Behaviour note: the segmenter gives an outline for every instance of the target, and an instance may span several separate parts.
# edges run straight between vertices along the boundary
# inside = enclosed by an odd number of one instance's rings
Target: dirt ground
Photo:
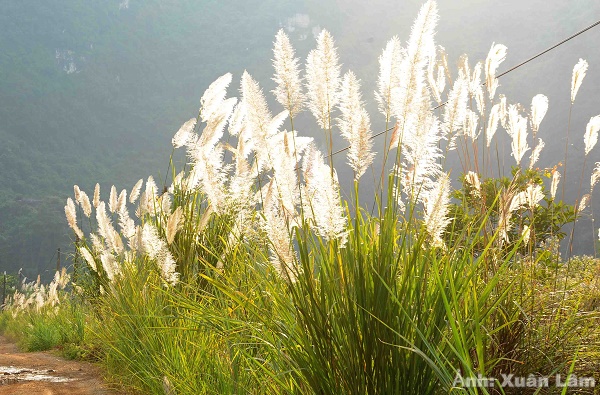
[[[66,360],[50,352],[44,352],[26,353],[20,352],[16,346],[4,337],[0,336],[0,395],[118,395],[122,394],[109,389],[107,385],[102,382],[101,374],[97,366],[87,362],[73,361]]]

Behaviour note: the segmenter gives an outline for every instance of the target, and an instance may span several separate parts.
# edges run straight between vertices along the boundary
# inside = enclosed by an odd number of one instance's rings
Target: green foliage
[[[475,245],[474,252],[480,254],[483,250],[487,242],[498,230],[501,212],[502,198],[503,192],[512,196],[524,191],[531,186],[539,186],[544,196],[543,201],[532,209],[523,205],[512,212],[511,226],[507,233],[509,242],[497,243],[502,246],[501,251],[506,253],[518,246],[519,253],[526,255],[532,252],[542,252],[540,248],[556,239],[560,242],[565,237],[564,226],[574,222],[576,218],[575,206],[566,204],[562,201],[556,201],[546,189],[544,178],[551,180],[553,175],[547,170],[533,169],[522,169],[518,167],[512,167],[512,178],[504,177],[482,179],[479,191],[468,181],[465,175],[460,178],[463,187],[453,191],[454,202],[450,206],[450,216],[453,220],[446,233],[445,238],[449,244],[460,241],[464,238]],[[521,236],[525,228],[529,228],[529,240],[525,243]]]

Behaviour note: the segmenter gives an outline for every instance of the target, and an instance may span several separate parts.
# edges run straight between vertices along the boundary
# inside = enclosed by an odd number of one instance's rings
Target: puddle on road
[[[0,385],[13,384],[22,381],[30,381],[53,382],[57,383],[74,381],[74,379],[65,377],[50,375],[55,372],[52,370],[40,370],[9,366],[0,366]]]

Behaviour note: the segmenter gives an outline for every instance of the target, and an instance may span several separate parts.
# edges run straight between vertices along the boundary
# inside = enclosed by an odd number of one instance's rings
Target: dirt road
[[[17,347],[0,335],[0,395],[119,395],[119,393],[111,390],[102,382],[99,369],[91,363],[75,361],[69,361],[47,352],[24,353],[19,351]]]

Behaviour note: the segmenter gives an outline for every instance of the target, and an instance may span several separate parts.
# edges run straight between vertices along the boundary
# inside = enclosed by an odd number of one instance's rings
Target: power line
[[[567,38],[548,48],[542,51],[520,63],[512,67],[496,76],[497,79],[521,67],[535,59],[545,54],[578,36],[591,29],[599,25],[600,25],[600,19],[594,23],[572,35]],[[350,149],[350,145],[326,156],[328,158],[335,155]],[[370,139],[371,140],[389,131],[395,129],[392,127],[371,136]],[[434,107],[434,111],[435,110],[444,106],[448,103],[444,102]]]

